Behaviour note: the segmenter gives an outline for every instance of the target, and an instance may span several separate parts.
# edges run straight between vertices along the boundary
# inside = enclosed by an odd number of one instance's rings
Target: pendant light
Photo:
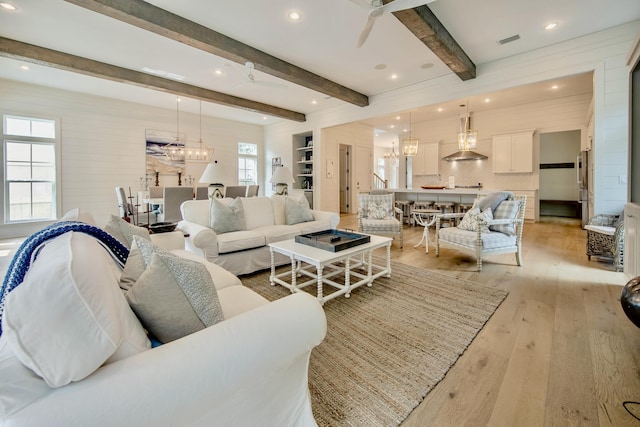
[[[471,119],[469,111],[469,103],[467,99],[466,105],[461,103],[460,107],[466,107],[466,112],[459,115],[460,124],[459,131],[457,135],[459,151],[443,158],[443,160],[450,161],[479,160],[484,160],[488,157],[472,150],[476,148],[478,136],[478,132],[475,130],[471,130]]]
[[[417,156],[419,143],[419,139],[412,137],[411,130],[411,113],[409,113],[409,137],[402,139],[403,148],[403,152],[404,156],[409,157]]]
[[[390,153],[386,153],[384,154],[384,158],[389,160],[390,161],[392,165],[397,166],[399,161],[398,160],[398,155],[395,151],[395,141],[392,141],[392,152]]]
[[[181,142],[180,138],[179,123],[179,108],[180,98],[176,96],[176,134],[175,139],[173,143],[169,143],[162,147],[162,151],[165,157],[171,162],[184,161],[184,142]]]
[[[196,145],[191,145],[187,146],[185,156],[185,161],[192,162],[199,162],[206,163],[210,162],[213,156],[215,149],[206,145],[202,139],[202,101],[200,101],[199,110],[199,139]]]

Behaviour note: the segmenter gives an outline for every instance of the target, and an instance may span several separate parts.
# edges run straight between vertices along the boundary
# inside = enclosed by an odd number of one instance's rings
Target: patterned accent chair
[[[470,222],[464,219],[474,216],[473,208],[466,213],[439,214],[436,218],[436,256],[440,255],[440,247],[448,247],[475,256],[477,260],[477,272],[482,271],[482,261],[485,256],[501,254],[515,253],[518,266],[522,266],[522,235],[526,202],[526,196],[515,196],[511,193],[507,198],[499,203],[493,212],[482,216],[476,208],[476,228],[464,226]],[[446,219],[459,219],[463,218],[457,227],[451,227],[441,228],[441,220]]]
[[[623,271],[624,241],[624,224],[622,215],[600,214],[591,218],[585,228],[587,232],[587,246],[586,250],[589,261],[593,255],[594,256],[602,257],[612,259],[616,271]]]
[[[399,243],[401,249],[403,246],[403,235],[402,210],[394,206],[394,193],[382,194],[373,194],[359,193],[358,198],[359,204],[357,218],[359,232],[377,235],[382,235],[394,237],[399,235]]]

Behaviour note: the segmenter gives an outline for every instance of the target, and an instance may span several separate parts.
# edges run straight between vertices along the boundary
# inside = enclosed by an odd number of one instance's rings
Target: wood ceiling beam
[[[367,96],[252,47],[201,25],[141,0],[64,0],[70,3],[77,5],[132,25],[243,65],[247,62],[254,62],[255,69],[279,78],[361,107],[369,105],[369,101]]]
[[[436,55],[463,81],[476,78],[476,66],[443,25],[425,4],[416,8],[393,12],[397,19],[402,23]],[[385,4],[392,0],[384,0]]]
[[[209,102],[300,122],[306,121],[305,114],[254,101],[175,81],[81,57],[6,38],[0,36],[0,56],[69,71],[118,82],[125,83]]]

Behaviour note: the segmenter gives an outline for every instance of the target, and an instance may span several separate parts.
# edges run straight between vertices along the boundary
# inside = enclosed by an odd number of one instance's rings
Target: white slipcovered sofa
[[[178,223],[178,228],[188,234],[186,238],[186,249],[216,264],[237,275],[247,274],[270,267],[270,252],[267,244],[293,238],[297,235],[333,229],[338,225],[340,218],[337,213],[315,210],[310,210],[313,220],[294,224],[287,224],[287,203],[298,199],[278,195],[269,197],[258,197],[238,198],[242,204],[244,215],[245,229],[218,234],[210,227],[211,221],[210,200],[197,200],[184,202],[181,207],[183,220]],[[277,266],[291,261],[280,254],[275,254]],[[232,203],[234,199],[227,198],[217,200],[226,206]]]
[[[92,236],[71,230],[47,242],[31,265],[23,281],[6,295],[0,340],[0,426],[179,426],[315,426],[308,392],[307,375],[310,352],[326,335],[326,321],[321,305],[311,296],[299,292],[271,303],[243,285],[236,276],[183,250],[171,251],[175,254],[204,264],[213,281],[224,317],[220,322],[152,349],[141,325],[131,310],[119,285],[121,269],[102,244]],[[181,233],[169,233],[155,240],[167,249],[185,244]],[[97,356],[101,358],[95,367],[87,369]]]

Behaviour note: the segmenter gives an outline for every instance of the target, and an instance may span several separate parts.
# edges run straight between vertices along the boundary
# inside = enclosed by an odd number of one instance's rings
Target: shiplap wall
[[[619,183],[619,177],[627,174],[628,82],[628,72],[625,65],[625,59],[640,30],[640,20],[547,47],[477,66],[477,78],[462,82],[454,75],[449,75],[416,84],[403,87],[393,91],[370,96],[370,106],[363,108],[346,105],[307,115],[307,123],[280,122],[265,128],[265,151],[290,151],[291,135],[307,130],[314,130],[314,146],[321,147],[323,143],[319,130],[325,128],[415,108],[517,86],[587,72],[594,71],[594,101],[595,123],[594,152],[595,161],[594,174],[594,209],[596,213],[619,212],[626,201],[626,184]],[[504,127],[505,132],[530,127],[518,125],[512,121]],[[334,205],[334,201],[319,199],[314,206],[323,208]],[[545,131],[568,130],[561,124],[557,128],[550,123]],[[528,186],[532,187],[537,180],[532,174]],[[473,125],[482,131],[481,121]],[[496,186],[503,187],[502,182],[496,182]],[[450,129],[459,128],[456,122]],[[324,191],[320,195],[334,193]],[[582,123],[586,117],[579,117]]]
[[[59,187],[62,194],[61,214],[75,207],[91,212],[100,226],[106,223],[111,214],[119,214],[114,187],[119,186],[131,189],[134,194],[140,189],[140,177],[145,176],[145,129],[152,129],[176,132],[176,111],[120,101],[12,81],[0,80],[0,113],[59,118],[61,134],[61,164],[62,180]],[[223,174],[223,184],[237,184],[237,142],[248,142],[258,144],[260,156],[263,151],[263,127],[204,116],[202,120],[202,138],[209,145],[215,148],[214,158],[218,160]],[[180,113],[180,132],[185,133],[188,141],[196,141],[199,136],[199,115]],[[7,225],[0,222],[0,238],[27,235],[42,227],[42,223],[30,225]],[[183,177],[193,176],[197,181],[206,165],[199,163],[187,163]],[[178,186],[178,176],[160,176],[160,186]],[[262,170],[260,180],[265,178]]]

